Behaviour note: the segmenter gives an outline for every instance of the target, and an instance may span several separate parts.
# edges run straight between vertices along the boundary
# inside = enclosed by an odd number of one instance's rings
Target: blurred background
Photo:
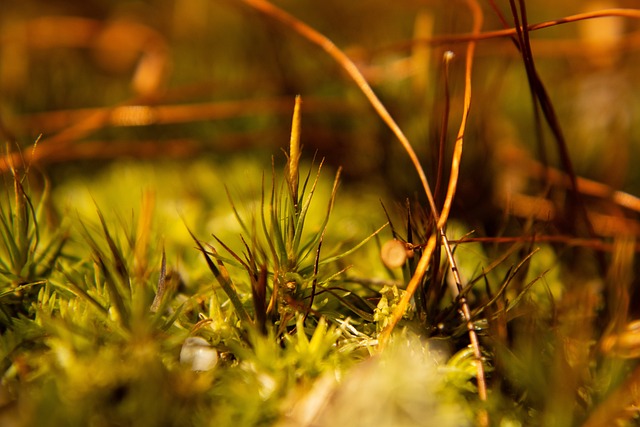
[[[195,160],[210,159],[212,167],[234,159],[269,158],[287,144],[294,96],[300,94],[303,100],[302,140],[307,161],[314,155],[326,157],[331,167],[343,166],[346,185],[364,185],[399,201],[420,191],[417,177],[395,139],[345,73],[323,52],[287,28],[236,0],[79,1],[0,0],[0,131],[7,150],[39,167],[54,183],[71,177],[87,179],[112,163],[122,161],[169,161],[186,167]],[[465,2],[400,0],[391,5],[381,0],[363,2],[282,0],[274,3],[327,36],[352,58],[415,147],[433,184],[437,181],[439,140],[446,142],[441,184],[445,185],[450,153],[460,120],[465,43],[453,39],[471,30],[471,16]],[[640,195],[640,169],[633,167],[638,154],[638,84],[640,25],[637,18],[610,17],[560,25],[530,33],[536,67],[553,103],[578,175],[602,185],[594,198],[607,199],[614,189]],[[480,40],[473,70],[473,97],[455,214],[485,227],[497,213],[508,208],[515,216],[542,218],[551,214],[535,200],[550,184],[542,179],[541,161],[560,168],[556,146],[546,126],[536,127],[531,94],[521,56],[510,37]],[[537,0],[525,3],[530,24],[599,9],[636,6],[634,1],[564,1]],[[504,29],[499,10],[510,27],[514,22],[507,1],[483,2],[484,31]],[[446,85],[443,55],[448,50],[456,55],[450,64]],[[559,174],[551,185],[566,188],[566,178]],[[535,197],[520,204],[508,194]]]

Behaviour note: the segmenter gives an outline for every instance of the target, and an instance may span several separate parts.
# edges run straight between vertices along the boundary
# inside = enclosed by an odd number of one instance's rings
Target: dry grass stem
[[[523,28],[504,28],[506,29],[481,32],[475,33],[475,32],[453,35],[437,36],[429,38],[413,39],[387,46],[380,50],[406,50],[411,48],[416,44],[439,45],[458,43],[465,43],[473,41],[481,41],[502,38],[507,38],[515,36]],[[633,19],[640,19],[640,10],[634,9],[628,9],[617,8],[613,9],[606,9],[573,15],[562,18],[529,25],[526,27],[528,31],[535,31],[569,23],[573,23],[585,20],[609,17],[621,17]],[[578,54],[574,50],[573,54]]]

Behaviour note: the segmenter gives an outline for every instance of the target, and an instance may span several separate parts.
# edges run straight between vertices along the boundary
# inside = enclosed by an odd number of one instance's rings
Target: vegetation
[[[629,164],[636,152],[636,52],[639,10],[573,2],[553,6],[541,1],[397,3],[288,2],[190,0],[186,1],[82,3],[7,2],[0,20],[0,131],[5,142],[0,213],[0,424],[11,426],[231,425],[320,426],[338,425],[557,426],[636,425],[640,416],[636,263],[640,176]]]

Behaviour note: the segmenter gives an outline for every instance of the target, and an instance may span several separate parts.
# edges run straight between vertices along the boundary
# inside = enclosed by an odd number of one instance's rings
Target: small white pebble
[[[182,346],[180,354],[180,362],[187,365],[190,365],[193,371],[208,371],[213,369],[216,365],[218,361],[218,352],[204,339],[200,337],[190,337],[185,340]]]

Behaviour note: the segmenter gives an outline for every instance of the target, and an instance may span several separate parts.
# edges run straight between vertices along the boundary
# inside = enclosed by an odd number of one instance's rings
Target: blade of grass
[[[326,292],[334,296],[339,302],[350,310],[364,320],[368,322],[373,322],[374,318],[373,314],[365,311],[359,308],[354,304],[347,299],[342,296],[335,290],[331,288],[324,288],[322,292]]]
[[[0,300],[6,296],[10,295],[16,292],[19,292],[23,290],[28,289],[35,286],[40,285],[47,283],[48,282],[44,280],[41,280],[37,281],[28,283],[0,292]]]
[[[161,267],[158,282],[157,291],[152,303],[150,310],[153,314],[154,313],[158,312],[162,305],[165,300],[164,296],[167,290],[166,269],[166,253],[163,247],[162,254],[161,263]]]
[[[515,23],[516,35],[513,39],[516,46],[521,53],[534,103],[535,120],[539,123],[538,110],[540,109],[555,139],[562,166],[566,173],[571,184],[571,197],[580,219],[586,227],[586,231],[592,238],[596,235],[584,202],[578,189],[577,177],[571,160],[565,138],[554,108],[547,91],[537,71],[531,49],[525,2],[522,0],[518,0],[519,10],[514,0],[508,0]],[[542,130],[537,130],[540,147],[539,151],[542,158],[546,158],[542,138]],[[567,218],[567,225],[574,228],[576,222]],[[600,267],[604,270],[605,261],[600,257]]]
[[[266,328],[267,312],[266,294],[267,286],[267,277],[268,273],[267,268],[264,264],[258,271],[258,277],[251,281],[252,299],[254,306],[255,316],[255,320],[258,329],[263,335],[267,335],[267,326]]]
[[[60,257],[65,246],[69,238],[69,236],[65,230],[63,230],[47,243],[43,248],[39,250],[37,256],[34,260],[34,274],[42,276],[49,276],[55,266],[56,262]]]
[[[371,234],[351,248],[344,252],[342,252],[338,255],[324,259],[319,262],[319,265],[322,265],[335,262],[353,253],[359,249],[375,236],[379,233],[386,227],[387,227],[388,223],[385,223]]]
[[[63,269],[62,272],[67,280],[63,285],[55,285],[61,288],[72,293],[88,302],[90,306],[93,306],[104,318],[108,318],[108,309],[103,306],[85,290],[77,284],[75,279],[71,275],[69,272]]]
[[[106,256],[83,221],[79,218],[77,222],[81,225],[83,234],[92,251],[93,261],[98,267],[98,271],[103,274],[106,288],[113,307],[117,322],[120,327],[125,327],[128,323],[130,316],[123,297],[127,294],[121,273],[121,271],[113,271],[114,267],[117,269],[118,261],[110,262],[105,261]],[[98,209],[99,216],[102,218],[101,214]],[[105,229],[107,224],[102,224]],[[130,297],[130,287],[128,293]]]
[[[250,317],[246,311],[239,297],[234,285],[231,281],[224,265],[219,260],[217,266],[216,264],[205,249],[202,244],[195,236],[191,230],[187,227],[189,233],[204,257],[210,270],[228,297],[239,319],[244,323],[248,325],[252,324]]]
[[[440,135],[438,147],[436,181],[434,189],[434,197],[437,201],[440,191],[444,165],[445,147],[449,124],[450,106],[450,95],[449,72],[450,64],[454,57],[453,52],[449,51],[444,54],[443,61],[443,73],[444,95],[444,101],[440,131]]]
[[[213,238],[235,259],[245,270],[250,271],[252,270],[247,262],[244,260],[237,254],[227,245],[218,238],[217,236],[213,235]],[[243,238],[241,237],[243,244],[248,251],[248,246]],[[216,256],[217,259],[222,259],[224,258]],[[207,246],[211,247],[210,245]]]
[[[243,232],[249,235],[251,234],[249,228],[247,227],[235,204],[229,190],[227,186],[224,186],[227,197],[232,209],[234,217],[240,226]],[[264,188],[264,175],[263,177],[263,190]],[[264,190],[263,193],[264,195]]]
[[[304,202],[300,208],[299,215],[295,226],[294,247],[298,248],[301,240],[305,221],[307,215],[318,183],[323,163],[323,161],[321,161],[318,167],[315,178]],[[334,189],[332,193],[332,198],[335,198],[335,190],[340,173],[340,169],[339,168],[334,183]],[[328,220],[328,214],[325,218],[325,225]],[[315,243],[310,243],[311,246],[315,246],[317,239]],[[330,199],[330,206],[332,206],[332,199]]]
[[[281,263],[285,260],[287,260],[287,266],[290,260],[290,256],[285,240],[285,236],[282,228],[280,219],[287,216],[279,215],[278,209],[282,205],[278,204],[275,178],[275,166],[272,158],[272,183],[270,201],[268,208],[269,220],[270,218],[269,228],[265,235],[268,240],[273,240],[277,251],[277,258]]]
[[[129,283],[129,275],[125,260],[120,250],[115,243],[108,228],[104,217],[100,209],[97,209],[97,214],[99,218],[105,238],[114,261],[114,265],[115,269],[119,276],[124,282]],[[130,285],[127,290],[130,292]]]
[[[0,217],[0,223],[2,226],[2,230],[0,233],[2,236],[5,248],[6,248],[9,256],[9,262],[11,266],[16,266],[20,264],[20,251],[16,242],[11,224],[11,219],[6,219],[11,217],[9,217],[2,214]],[[9,268],[10,271],[15,274],[15,268]]]
[[[142,282],[144,282],[148,273],[149,245],[155,208],[155,192],[148,190],[143,192],[140,211],[140,215],[138,220],[134,245],[134,261],[135,259],[134,269],[135,277]]]
[[[324,237],[326,230],[325,226],[320,234],[314,262],[313,273],[313,277],[311,289],[311,293],[309,299],[309,303],[308,310],[305,312],[304,319],[305,321],[309,314],[312,309],[314,300],[316,293],[316,289],[318,281],[318,277],[319,265],[321,249]]]
[[[321,234],[323,234],[327,227],[333,209],[341,174],[341,168],[339,168],[335,177],[331,194],[327,207],[327,212],[323,219],[322,224],[320,224],[321,233],[314,234],[305,244],[300,247],[300,241],[301,233],[299,233],[298,238],[296,242],[300,259],[305,259],[319,243],[321,239]],[[302,228],[303,224],[301,222],[298,227]],[[311,190],[315,189],[315,182]],[[311,201],[309,197],[309,203]]]
[[[488,307],[497,302],[506,291],[508,286],[524,266],[525,264],[529,262],[533,255],[540,250],[536,249],[531,252],[514,267],[509,270],[505,279],[494,295],[490,297],[490,299],[480,307],[473,312],[473,317],[475,317]],[[463,289],[459,294],[463,296],[470,291],[473,283],[471,283]],[[487,271],[483,271],[483,275],[480,277],[486,277]]]

